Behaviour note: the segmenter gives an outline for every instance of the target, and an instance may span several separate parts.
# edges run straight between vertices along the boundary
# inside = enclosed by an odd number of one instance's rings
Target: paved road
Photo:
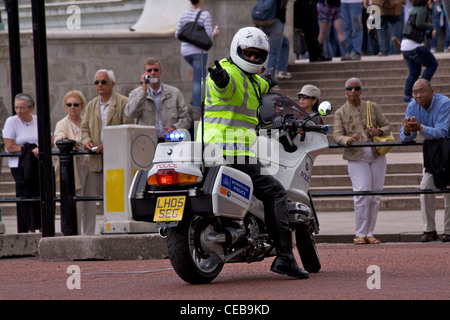
[[[396,244],[390,243],[378,245],[343,245],[319,244],[318,248],[323,267],[319,273],[312,274],[308,280],[297,280],[270,272],[269,269],[272,259],[252,264],[227,264],[216,280],[207,285],[189,285],[177,277],[168,260],[96,261],[44,262],[35,257],[0,259],[0,300],[10,299],[81,300],[87,299],[152,300],[181,300],[170,310],[170,314],[177,314],[187,303],[200,305],[207,300],[230,300],[243,303],[242,300],[298,300],[309,299],[344,300],[361,299],[365,300],[404,299],[429,299],[446,300],[450,299],[450,266],[450,244],[441,242],[423,244],[419,243]],[[67,273],[71,265],[78,267],[81,273]]]

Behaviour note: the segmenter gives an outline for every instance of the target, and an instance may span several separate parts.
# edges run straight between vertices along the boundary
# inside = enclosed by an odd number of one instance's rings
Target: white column
[[[129,190],[135,173],[140,169],[150,169],[153,160],[157,142],[156,130],[155,127],[136,125],[121,125],[117,126],[109,126],[105,127],[103,132],[104,138],[103,168],[104,176],[104,223],[101,229],[101,233],[105,234],[128,233],[135,233],[158,232],[154,223],[135,221],[133,219],[128,197]]]

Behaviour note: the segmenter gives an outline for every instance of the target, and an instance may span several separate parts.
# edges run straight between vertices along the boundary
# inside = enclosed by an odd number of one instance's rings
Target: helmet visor
[[[250,63],[257,64],[259,65],[264,63],[266,60],[269,52],[255,48],[251,48],[241,49],[241,47],[238,47],[238,53],[239,57],[246,61]]]

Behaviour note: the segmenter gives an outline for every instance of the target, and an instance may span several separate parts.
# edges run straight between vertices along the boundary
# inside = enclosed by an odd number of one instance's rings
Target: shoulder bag
[[[417,14],[415,13],[411,13],[404,27],[403,33],[403,37],[407,38],[414,41],[418,43],[422,43],[424,40],[426,34],[426,30],[422,30],[417,28],[416,24],[416,20]]]
[[[202,11],[201,9],[198,13],[194,22],[188,22],[182,27],[178,36],[178,40],[192,44],[204,50],[208,50],[212,47],[213,43],[211,39],[207,34],[204,27],[198,24],[198,20]]]
[[[372,137],[374,142],[386,142],[395,141],[394,137],[391,130],[390,135],[384,136],[374,136]],[[373,126],[371,119],[370,105],[370,101],[366,101],[367,119],[367,128],[369,128]],[[387,153],[392,149],[392,146],[378,146],[380,147],[376,147],[376,149],[377,153],[383,156]],[[377,126],[377,130],[379,128],[378,124]]]

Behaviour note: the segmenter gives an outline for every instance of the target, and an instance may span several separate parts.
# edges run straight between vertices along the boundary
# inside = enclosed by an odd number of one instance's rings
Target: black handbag
[[[426,34],[425,30],[418,29],[415,22],[416,20],[417,14],[410,14],[406,24],[405,24],[403,32],[403,37],[405,37],[418,43],[422,43],[424,40]]]
[[[186,23],[181,29],[180,33],[178,35],[178,40],[186,42],[192,44],[204,50],[208,50],[212,47],[213,43],[211,39],[207,34],[204,27],[199,25],[197,21],[202,11],[200,10],[196,17],[195,21]]]

